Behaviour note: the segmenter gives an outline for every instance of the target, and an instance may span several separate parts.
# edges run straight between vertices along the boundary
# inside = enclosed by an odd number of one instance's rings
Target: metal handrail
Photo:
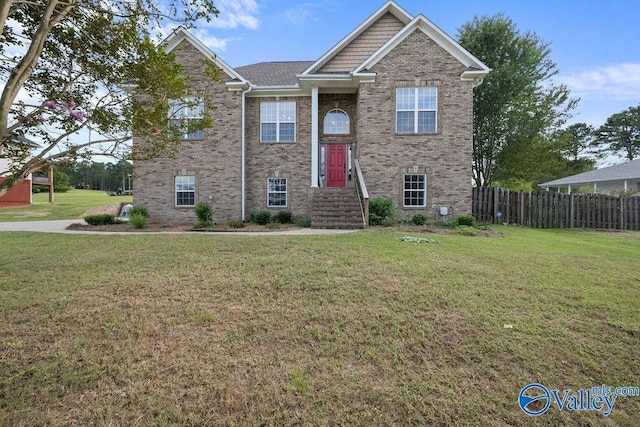
[[[357,159],[353,160],[357,178],[356,183],[356,188],[360,204],[362,216],[363,217],[364,227],[367,228],[369,224],[369,196],[361,169],[360,165]]]

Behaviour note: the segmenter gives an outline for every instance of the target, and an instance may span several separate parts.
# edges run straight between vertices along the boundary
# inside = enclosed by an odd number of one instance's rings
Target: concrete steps
[[[313,191],[311,204],[312,208],[311,228],[328,229],[359,229],[364,228],[363,220],[360,205],[355,188],[318,188]]]

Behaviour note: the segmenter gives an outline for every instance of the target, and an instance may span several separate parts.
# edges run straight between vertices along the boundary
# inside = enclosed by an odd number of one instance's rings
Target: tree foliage
[[[476,186],[491,186],[494,180],[535,180],[548,169],[552,170],[558,167],[558,148],[550,136],[561,126],[576,102],[569,98],[569,91],[566,86],[553,84],[552,78],[557,74],[556,64],[550,59],[550,45],[542,41],[532,32],[521,33],[511,20],[502,15],[491,17],[476,17],[459,29],[458,39],[463,46],[493,70],[474,91],[473,178]]]
[[[58,161],[96,154],[124,157],[133,155],[152,156],[175,149],[179,141],[178,135],[169,128],[167,116],[170,99],[187,101],[189,85],[173,55],[167,53],[152,37],[161,27],[173,25],[194,26],[199,19],[209,20],[218,13],[211,0],[136,0],[5,0],[0,7],[0,28],[2,35],[0,42],[0,77],[6,82],[0,98],[0,153],[13,161],[7,178],[0,186],[0,195],[8,188],[44,166]],[[142,153],[131,153],[129,144],[132,134],[147,136],[151,141]],[[30,147],[17,141],[22,135],[44,142],[44,148],[38,155],[31,157]],[[211,123],[205,118],[197,126],[206,126]]]
[[[631,107],[621,112],[611,115],[601,127],[597,130],[597,152],[602,156],[613,155],[630,160],[634,160],[640,156],[640,106],[635,107]]]

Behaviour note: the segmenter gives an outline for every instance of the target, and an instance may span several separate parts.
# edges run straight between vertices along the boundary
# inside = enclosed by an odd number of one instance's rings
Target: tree
[[[558,148],[551,139],[551,134],[561,126],[576,102],[570,99],[567,86],[553,84],[552,79],[557,73],[556,65],[550,58],[549,44],[543,42],[532,32],[521,33],[511,20],[500,14],[493,17],[476,17],[459,29],[458,39],[463,46],[493,70],[474,91],[473,172],[475,186],[491,186],[494,180],[533,180],[546,168],[556,168],[557,153]],[[544,163],[549,158],[550,164]]]
[[[601,126],[597,132],[597,141],[596,145],[598,153],[602,156],[610,155],[610,154],[630,160],[640,157],[640,106],[636,107],[631,107],[621,112],[613,114],[608,118],[603,126]]]
[[[174,56],[166,53],[161,45],[152,40],[153,33],[163,26],[176,24],[192,28],[199,19],[208,20],[218,13],[211,0],[168,0],[161,2],[153,0],[34,0],[4,0],[0,6],[0,58],[0,77],[6,82],[0,98],[0,154],[10,159],[12,164],[6,179],[0,186],[0,195],[30,174],[56,162],[97,154],[124,157],[130,156],[151,157],[163,152],[170,153],[178,146],[180,132],[168,125],[169,100],[173,99],[187,103],[189,84]],[[24,136],[36,137],[45,142],[43,150],[31,158],[29,147],[18,140]],[[133,134],[147,137],[149,141],[141,152],[132,153],[129,143]],[[189,125],[200,129],[211,125],[206,115],[201,121],[190,121]],[[216,70],[211,66],[211,77],[215,77]]]

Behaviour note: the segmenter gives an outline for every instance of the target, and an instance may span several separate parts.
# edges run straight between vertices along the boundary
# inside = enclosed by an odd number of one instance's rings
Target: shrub
[[[287,224],[292,223],[293,215],[290,211],[282,210],[283,211],[279,211],[274,215],[273,219],[277,222],[281,224]]]
[[[443,219],[440,224],[441,224],[442,227],[449,228],[455,228],[457,225],[456,221],[451,219]]]
[[[207,228],[212,226],[213,219],[212,214],[212,208],[210,204],[205,202],[199,202],[195,207],[195,212],[198,219],[198,223],[196,225],[197,228]]]
[[[129,209],[128,213],[129,217],[136,215],[140,215],[146,218],[148,218],[148,211],[146,207],[142,206],[134,206]]]
[[[259,211],[255,211],[250,214],[250,221],[256,224],[261,225],[265,225],[271,222],[272,218],[271,212],[267,210],[257,210]]]
[[[475,226],[475,221],[476,221],[474,217],[470,215],[468,215],[462,214],[464,215],[459,215],[456,219],[456,225],[461,226],[467,226],[471,227]]]
[[[136,229],[143,229],[147,227],[147,217],[142,214],[138,212],[129,215],[129,223]]]
[[[392,199],[388,197],[377,197],[372,199],[371,200],[369,206],[369,219],[370,225],[381,225],[383,224],[388,225],[395,222],[396,212],[396,206]]]
[[[311,219],[305,216],[295,216],[293,220],[294,224],[300,227],[307,228],[311,227]]]
[[[91,215],[84,217],[85,222],[90,225],[96,226],[100,225],[104,225],[117,224],[121,222],[117,217],[111,214],[98,214],[94,215]]]
[[[228,222],[228,227],[233,229],[237,229],[242,228],[246,225],[244,223],[242,220],[236,219],[237,220],[232,220]]]
[[[418,225],[425,225],[427,221],[427,219],[425,215],[421,214],[415,214],[412,218],[412,220],[413,224]]]

